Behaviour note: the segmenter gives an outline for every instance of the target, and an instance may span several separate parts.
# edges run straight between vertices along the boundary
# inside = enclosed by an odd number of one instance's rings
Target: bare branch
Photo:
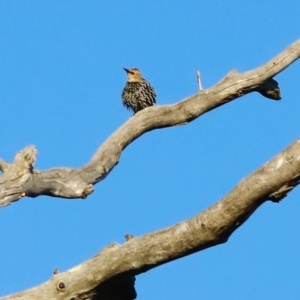
[[[33,197],[40,195],[60,196],[61,194],[69,198],[84,198],[93,191],[93,186],[87,183],[80,178],[80,171],[67,168],[56,169],[52,169],[48,171],[41,172],[34,170],[34,163],[36,159],[37,152],[34,146],[28,146],[16,154],[13,164],[5,163],[1,161],[1,165],[3,174],[0,178],[0,206],[5,206],[26,196]]]
[[[0,167],[4,173],[0,180],[1,184],[0,195],[0,206],[8,205],[12,202],[20,199],[24,193],[29,197],[35,197],[41,195],[47,195],[55,197],[70,198],[84,198],[93,192],[93,185],[105,178],[118,162],[122,151],[132,142],[144,133],[156,129],[183,124],[190,122],[207,112],[248,93],[255,91],[259,92],[264,96],[273,99],[280,99],[280,93],[277,82],[272,78],[277,74],[282,71],[300,57],[300,39],[266,64],[251,71],[240,73],[233,71],[213,87],[177,103],[172,105],[164,105],[147,108],[137,113],[107,139],[97,151],[91,160],[87,165],[77,169],[63,168],[59,168],[41,172],[35,171],[27,172],[15,181],[5,174],[7,165],[0,161]],[[14,168],[18,168],[19,161],[14,161]]]
[[[260,205],[269,200],[277,199],[277,195],[284,195],[299,184],[300,174],[300,138],[274,158],[238,184],[231,192],[220,201],[189,220],[180,223],[168,228],[140,237],[135,237],[127,235],[125,243],[121,245],[114,243],[105,248],[99,253],[88,261],[63,273],[57,273],[46,283],[21,293],[1,298],[3,300],[14,300],[41,299],[41,295],[46,299],[135,299],[134,282],[134,276],[168,262],[225,242],[229,239],[230,235],[249,218]]]

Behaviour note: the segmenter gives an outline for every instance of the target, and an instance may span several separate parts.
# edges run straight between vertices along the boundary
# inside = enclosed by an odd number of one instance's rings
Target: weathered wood
[[[132,117],[103,143],[88,164],[78,169],[64,168],[59,168],[43,171],[34,170],[34,162],[36,158],[36,150],[31,146],[24,149],[17,155],[13,164],[9,164],[1,160],[0,165],[3,174],[0,178],[0,206],[5,206],[19,200],[24,196],[35,197],[42,195],[65,198],[85,198],[93,192],[93,185],[105,178],[118,162],[122,151],[132,142],[144,133],[155,129],[173,126],[190,122],[207,112],[253,91],[257,91],[266,97],[273,99],[280,99],[280,93],[277,82],[271,78],[282,71],[300,57],[300,39],[274,58],[264,65],[251,71],[240,73],[233,71],[212,88],[203,91],[175,104],[150,107],[139,112]],[[29,161],[26,157],[28,151],[29,151]],[[16,159],[19,154],[20,159]]]
[[[238,184],[231,192],[218,202],[189,220],[180,223],[168,228],[139,237],[134,237],[128,234],[125,243],[121,245],[114,243],[105,248],[89,260],[65,272],[56,274],[47,282],[39,286],[21,293],[1,298],[3,300],[8,300],[69,299],[103,299],[112,300],[121,299],[128,300],[135,299],[134,276],[171,261],[204,249],[226,242],[232,233],[244,223],[258,207],[268,200],[280,200],[300,182],[300,138],[274,158]]]

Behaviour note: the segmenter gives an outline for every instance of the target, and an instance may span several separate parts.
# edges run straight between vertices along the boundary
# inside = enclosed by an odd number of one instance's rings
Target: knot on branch
[[[281,99],[281,95],[279,86],[277,81],[272,78],[269,78],[260,85],[259,84],[258,88],[255,90],[265,97],[274,100],[279,100]]]

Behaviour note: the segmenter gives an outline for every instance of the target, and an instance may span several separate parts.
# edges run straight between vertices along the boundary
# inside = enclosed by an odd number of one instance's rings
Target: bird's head
[[[129,69],[123,68],[127,73],[128,81],[131,82],[140,81],[142,80],[142,76],[140,71],[136,68],[133,68]]]

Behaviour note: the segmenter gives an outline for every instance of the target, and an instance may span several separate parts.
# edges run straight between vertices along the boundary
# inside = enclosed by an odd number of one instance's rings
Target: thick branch
[[[23,171],[25,178],[10,179],[6,172],[7,164],[0,160],[0,168],[3,172],[3,176],[0,179],[0,206],[4,206],[9,204],[14,201],[18,200],[23,196],[35,197],[41,195],[47,195],[55,197],[72,198],[84,198],[93,191],[93,185],[105,178],[118,162],[122,151],[133,141],[144,133],[155,129],[173,126],[190,122],[205,113],[224,104],[240,97],[250,92],[257,91],[266,97],[273,99],[280,99],[280,93],[277,82],[271,78],[282,71],[299,58],[300,54],[300,40],[287,48],[281,53],[264,65],[254,70],[243,73],[239,73],[235,71],[230,72],[226,77],[213,87],[207,90],[201,92],[175,104],[151,107],[143,110],[132,117],[103,143],[90,162],[85,166],[79,169],[59,168],[41,172],[34,171],[32,162],[32,170],[27,169]],[[19,169],[18,162],[15,161],[12,168]]]
[[[135,238],[131,235],[126,236],[127,241],[121,245],[114,243],[104,249],[97,255],[86,262],[66,272],[56,274],[47,282],[39,286],[21,293],[1,298],[5,300],[11,300],[16,299],[21,300],[45,299],[134,299],[135,293],[133,288],[134,276],[168,262],[207,248],[226,242],[232,233],[249,218],[252,213],[263,203],[268,200],[279,201],[300,182],[300,138],[274,158],[238,184],[230,193],[217,203],[191,219],[162,230],[141,237]],[[121,298],[114,298],[116,290],[113,285],[119,283],[121,287],[125,287],[125,294],[117,296]]]

